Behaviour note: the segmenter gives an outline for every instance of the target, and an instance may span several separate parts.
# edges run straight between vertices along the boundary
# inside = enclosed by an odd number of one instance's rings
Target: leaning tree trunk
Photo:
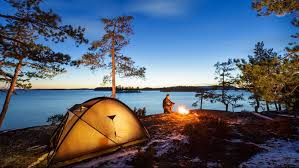
[[[8,91],[6,95],[5,101],[0,115],[0,129],[2,125],[6,114],[8,109],[9,103],[15,87],[17,82],[18,76],[20,72],[22,65],[22,63],[23,59],[20,59],[15,70],[13,78],[12,78],[10,86]]]
[[[112,37],[112,46],[111,50],[112,64],[112,96],[110,97],[115,98],[116,96],[116,72],[115,57],[115,44],[114,37]]]

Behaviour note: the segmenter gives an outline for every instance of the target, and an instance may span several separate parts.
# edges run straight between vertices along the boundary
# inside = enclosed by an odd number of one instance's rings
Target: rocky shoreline
[[[143,144],[123,149],[111,154],[92,159],[87,161],[72,165],[71,167],[160,167],[265,167],[299,167],[299,135],[298,131],[299,125],[298,119],[291,119],[284,117],[274,117],[273,121],[264,119],[247,112],[235,113],[211,110],[193,110],[190,114],[186,115],[175,114],[162,114],[143,117],[141,121],[148,130],[151,136],[150,140]],[[51,135],[57,126],[39,126],[29,128],[9,131],[0,133],[0,167],[27,167],[31,165],[35,165],[35,167],[45,167],[47,163],[44,161],[35,162],[42,156],[48,152],[47,146]]]

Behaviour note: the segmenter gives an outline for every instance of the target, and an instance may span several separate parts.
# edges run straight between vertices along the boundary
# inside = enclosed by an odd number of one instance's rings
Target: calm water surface
[[[91,98],[103,96],[110,96],[111,92],[87,90],[33,90],[29,91],[18,91],[17,94],[12,96],[11,102],[2,129],[14,129],[46,124],[47,118],[54,114],[64,114],[72,105],[81,103]],[[140,93],[126,93],[118,94],[117,97],[133,109],[134,107],[141,108],[146,107],[147,115],[152,114],[163,113],[162,105],[162,101],[167,93],[166,92],[152,91],[143,91]],[[176,103],[174,109],[176,109],[178,105],[184,105],[189,108],[193,108],[192,103],[196,101],[195,93],[191,92],[170,92],[171,99]],[[243,91],[231,91],[235,93],[243,93],[245,100],[240,102],[243,106],[243,107],[235,109],[235,111],[240,111],[244,110],[249,111],[253,110],[252,106],[248,103],[247,99],[250,93]],[[212,104],[208,101],[204,101],[203,108],[208,109],[212,109],[223,110],[224,108],[223,104],[217,103]],[[0,92],[0,101],[1,109],[4,101],[5,94]]]

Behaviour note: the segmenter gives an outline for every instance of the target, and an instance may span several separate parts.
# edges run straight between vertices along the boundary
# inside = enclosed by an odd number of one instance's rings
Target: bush
[[[52,125],[57,125],[61,122],[63,121],[64,115],[60,114],[57,114],[53,115],[49,117],[48,116],[47,122],[51,124]]]
[[[261,144],[268,140],[273,136],[271,132],[268,131],[266,127],[265,122],[259,121],[252,121],[252,122],[241,125],[238,128],[238,132],[243,136],[241,136],[243,140],[248,141],[255,143]]]
[[[135,114],[136,114],[138,118],[141,118],[145,116],[146,114],[146,108],[145,107],[141,108],[138,108],[138,110],[135,106],[134,109],[135,110],[133,110]]]
[[[185,126],[184,130],[184,134],[188,136],[189,144],[189,150],[191,154],[191,155],[195,156],[199,155],[202,158],[207,159],[212,156],[216,156],[217,158],[217,153],[220,154],[225,150],[225,139],[228,139],[230,135],[231,131],[231,129],[228,124],[224,121],[223,120],[212,117],[201,117],[199,122],[193,123]]]
[[[296,121],[289,119],[281,119],[273,121],[267,123],[267,126],[268,130],[269,130],[275,134],[275,136],[279,137],[280,138],[293,138],[297,133]]]
[[[150,147],[145,150],[147,151],[141,151],[137,153],[136,157],[132,160],[130,164],[134,167],[151,168],[154,166],[154,157],[156,153],[155,149],[152,147]]]
[[[272,138],[281,138],[288,139],[295,138],[297,134],[298,135],[297,131],[297,127],[298,125],[295,120],[287,119],[277,119],[279,120],[269,121],[263,121],[265,122],[260,121],[256,121],[242,125],[240,126],[239,131],[243,136],[243,139],[256,143],[265,143],[265,141],[269,140]]]

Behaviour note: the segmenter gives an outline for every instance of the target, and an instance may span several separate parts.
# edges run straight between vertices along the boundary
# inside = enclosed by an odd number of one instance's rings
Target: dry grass
[[[155,162],[155,156],[156,152],[154,148],[150,147],[145,151],[142,151],[138,152],[134,159],[129,163],[129,164],[134,167],[151,168],[154,166]]]
[[[202,162],[201,164],[205,166],[209,162],[217,161],[218,164],[224,167],[237,167],[241,163],[262,150],[258,147],[254,145],[241,142],[232,142],[231,140],[233,136],[234,130],[235,125],[230,125],[224,120],[215,115],[208,115],[200,116],[198,122],[186,125],[184,130],[184,134],[188,136],[189,143],[183,147],[189,151],[185,155],[191,155],[192,158],[196,157],[200,158]]]
[[[190,114],[186,115],[171,114],[150,116],[143,119],[143,121],[152,136],[152,139],[156,139],[173,134],[182,134],[187,136],[189,141],[187,144],[175,143],[175,148],[164,155],[154,158],[156,166],[161,167],[206,167],[209,162],[215,162],[224,167],[236,167],[241,163],[262,150],[253,144],[240,142],[232,142],[231,139],[236,138],[240,138],[239,132],[236,131],[238,126],[256,121],[263,122],[263,121],[248,113],[228,113],[220,111],[203,110],[199,111],[194,110]],[[192,162],[192,158],[198,157],[200,161],[198,162]]]
[[[189,146],[188,144],[189,150],[191,155],[195,156],[199,155],[201,159],[202,158],[207,159],[212,157],[221,153],[225,150],[225,141],[230,138],[231,129],[228,124],[224,121],[220,119],[218,119],[214,117],[208,117],[204,116],[206,117],[200,117],[200,121],[186,125],[183,131],[184,134],[188,136]]]
[[[298,121],[296,122],[295,120],[291,119],[276,119],[278,120],[271,121],[265,120],[261,122],[262,121],[254,121],[247,123],[241,125],[237,127],[238,131],[243,135],[242,138],[247,141],[256,143],[260,144],[272,138],[289,139],[293,139],[298,138],[298,134],[297,127],[299,126]]]

